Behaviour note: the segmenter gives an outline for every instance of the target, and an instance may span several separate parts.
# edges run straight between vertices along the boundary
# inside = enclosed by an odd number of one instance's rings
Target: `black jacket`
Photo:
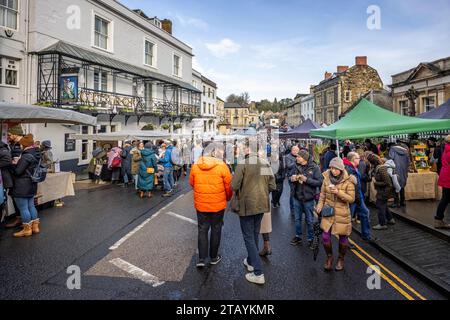
[[[22,154],[22,150],[20,144],[18,142],[14,142],[9,145],[11,156],[13,158],[18,157]]]
[[[11,174],[12,162],[11,164],[12,159],[10,149],[9,151],[8,145],[1,141],[0,142],[0,168],[3,181],[3,185],[5,189],[9,189],[13,187],[13,180]]]
[[[284,157],[284,164],[286,176],[289,178],[293,175],[295,175],[297,171],[296,167],[297,161],[295,156],[290,153]]]
[[[296,175],[305,175],[307,178],[306,182],[303,183],[297,182],[294,183],[295,189],[295,198],[300,201],[304,202],[314,200],[319,188],[321,188],[323,181],[323,176],[319,167],[311,158],[306,166],[296,165]]]
[[[11,195],[14,197],[25,198],[29,198],[34,197],[37,193],[37,183],[32,182],[31,177],[41,158],[41,154],[37,148],[34,148],[23,151],[22,155],[19,161],[16,166],[14,166],[13,172],[14,186]]]

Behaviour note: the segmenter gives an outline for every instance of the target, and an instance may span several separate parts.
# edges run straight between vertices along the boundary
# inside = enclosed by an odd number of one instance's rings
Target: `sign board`
[[[64,148],[65,152],[71,152],[76,151],[76,140],[72,139],[70,139],[70,134],[66,133],[68,134],[65,134],[65,146]]]

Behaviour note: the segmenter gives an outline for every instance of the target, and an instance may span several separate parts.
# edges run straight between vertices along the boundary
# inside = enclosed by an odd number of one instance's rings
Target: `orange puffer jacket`
[[[228,167],[223,161],[212,157],[200,157],[197,162],[197,163],[192,166],[190,174],[190,184],[194,190],[194,201],[196,210],[202,212],[218,212],[224,210],[227,206],[227,202],[231,199],[232,195],[231,182],[232,176]]]

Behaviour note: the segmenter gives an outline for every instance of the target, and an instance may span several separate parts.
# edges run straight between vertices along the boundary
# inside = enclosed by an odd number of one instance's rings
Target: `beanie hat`
[[[23,137],[22,138],[19,142],[19,144],[23,146],[24,148],[29,147],[34,145],[34,138],[32,134],[28,134]]]
[[[345,170],[345,168],[343,160],[341,158],[335,157],[330,162],[329,167],[331,168],[335,168],[340,170],[343,171]]]
[[[302,149],[302,150],[299,151],[298,156],[302,158],[306,161],[310,161],[309,160],[310,155],[308,151]]]

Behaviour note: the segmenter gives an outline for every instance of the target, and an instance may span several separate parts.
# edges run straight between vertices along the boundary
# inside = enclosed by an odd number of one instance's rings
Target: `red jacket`
[[[231,200],[232,193],[231,184],[232,176],[227,166],[223,161],[210,157],[202,157],[198,159],[197,163],[192,166],[190,176],[190,184],[194,190],[194,201],[196,209],[201,212],[214,213],[224,210],[227,206],[227,201]]]
[[[444,188],[450,188],[450,144],[446,144],[445,147],[444,152],[443,152],[441,161],[442,163],[442,168],[439,176],[438,185]]]

